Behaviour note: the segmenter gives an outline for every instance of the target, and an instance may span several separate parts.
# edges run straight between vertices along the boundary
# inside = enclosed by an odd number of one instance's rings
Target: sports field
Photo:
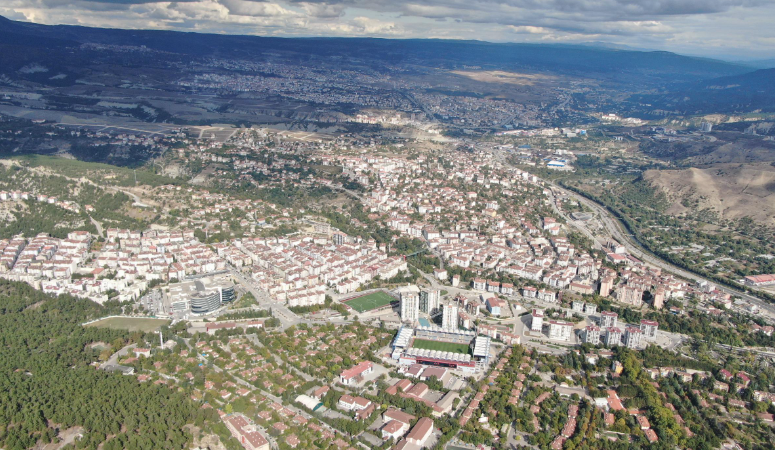
[[[105,319],[86,325],[88,327],[96,327],[127,330],[133,332],[135,331],[150,332],[158,330],[161,326],[169,323],[169,320],[162,319],[144,318],[119,317]]]
[[[396,301],[396,299],[385,292],[381,291],[378,291],[343,302],[348,306],[359,312],[362,312],[376,309]]]
[[[444,342],[419,339],[414,339],[412,346],[414,348],[444,351],[465,354],[469,354],[469,346],[465,344]]]

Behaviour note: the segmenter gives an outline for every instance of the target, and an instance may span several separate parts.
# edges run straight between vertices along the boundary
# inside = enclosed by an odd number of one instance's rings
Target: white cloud
[[[775,16],[775,3],[770,0],[431,0],[420,2],[413,0],[194,0],[175,2],[146,0],[0,0],[0,15],[48,24],[58,23],[129,28],[193,29],[207,32],[299,36],[360,36],[424,38],[475,39],[503,42],[580,42],[599,41],[712,56],[746,56],[771,57],[775,49],[775,27],[771,27],[771,18]]]
[[[289,10],[277,3],[262,2],[258,1],[234,0],[219,0],[222,5],[226,7],[231,14],[238,15],[250,16],[269,17],[288,16],[298,15],[298,13]]]

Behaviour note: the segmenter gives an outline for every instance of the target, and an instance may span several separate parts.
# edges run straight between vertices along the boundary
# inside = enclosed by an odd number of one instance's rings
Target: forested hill
[[[25,52],[13,52],[18,49],[51,48],[57,51],[50,56],[57,56],[65,47],[69,59],[78,58],[77,46],[84,43],[143,47],[169,53],[170,58],[185,55],[192,57],[204,56],[231,59],[274,59],[278,57],[308,61],[319,59],[348,59],[356,64],[380,67],[386,65],[415,65],[448,68],[462,68],[466,66],[480,66],[486,69],[527,70],[597,78],[626,83],[667,83],[679,81],[693,81],[750,72],[748,67],[716,60],[684,56],[668,52],[624,50],[580,45],[499,43],[476,41],[425,39],[326,38],[288,38],[230,35],[215,35],[155,30],[120,30],[58,25],[52,26],[12,21],[0,16],[0,47],[24,60],[28,59]],[[5,69],[16,67],[13,63]]]
[[[203,424],[205,420],[215,419],[213,410],[202,410],[183,393],[174,391],[163,385],[139,384],[136,378],[107,373],[88,365],[97,359],[99,352],[89,346],[96,342],[112,343],[117,347],[143,338],[141,334],[100,328],[84,328],[78,324],[90,318],[101,316],[108,312],[105,307],[69,296],[51,297],[24,284],[0,280],[0,448],[11,450],[32,448],[37,443],[49,443],[56,434],[54,427],[65,429],[75,426],[85,427],[85,434],[77,447],[95,449],[103,442],[102,450],[115,450],[129,448],[168,449],[188,448],[191,438],[184,428],[186,424]]]
[[[759,110],[766,112],[775,112],[775,69],[763,69],[740,75],[722,77],[688,84],[673,88],[668,93],[641,95],[636,96],[631,100],[649,104],[654,108],[686,114],[737,113]]]

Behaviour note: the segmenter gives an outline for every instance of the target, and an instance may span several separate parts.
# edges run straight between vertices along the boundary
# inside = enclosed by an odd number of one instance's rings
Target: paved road
[[[145,208],[145,207],[149,207],[151,206],[143,202],[141,198],[137,195],[127,190],[125,190],[115,187],[110,186],[105,188],[113,190],[123,193],[132,198],[133,202],[133,205]]]
[[[304,318],[292,312],[283,302],[279,302],[271,298],[269,294],[256,286],[254,281],[250,279],[234,268],[229,268],[230,272],[241,284],[245,288],[254,295],[259,304],[256,308],[267,309],[271,309],[273,317],[279,319],[283,329],[303,323],[310,325],[318,325],[324,323],[332,323],[342,325],[352,323],[353,319],[346,319],[342,317],[338,317],[321,319],[310,319]]]
[[[618,241],[626,247],[629,253],[643,261],[684,278],[695,282],[704,281],[715,285],[723,292],[740,297],[758,306],[762,311],[767,312],[770,317],[775,317],[775,306],[759,298],[733,288],[728,287],[672,264],[644,250],[642,246],[633,239],[631,235],[625,232],[617,219],[613,218],[606,208],[574,192],[562,188],[551,182],[547,182],[554,190],[573,197],[578,201],[593,210],[598,216],[601,222],[608,232]],[[588,235],[590,231],[574,221],[568,222]]]
[[[704,281],[716,285],[718,289],[731,295],[737,296],[756,305],[771,318],[775,317],[775,306],[759,298],[738,290],[707,279],[702,276],[674,265],[648,252],[624,230],[623,226],[609,212],[605,207],[579,194],[565,189],[550,181],[543,180],[555,192],[559,192],[574,198],[580,203],[586,206],[596,213],[609,234],[627,248],[629,253],[645,262],[689,280],[698,281]],[[582,225],[565,217],[569,224],[578,229],[587,236],[592,238],[598,245],[600,244],[593,234]],[[509,165],[503,153],[494,153],[504,165]],[[554,202],[552,197],[552,202],[555,208]]]
[[[94,224],[98,234],[100,238],[104,238],[103,228],[101,224],[101,223],[96,220],[90,215],[87,214],[91,222]]]
[[[103,369],[108,366],[113,365],[118,365],[118,359],[123,356],[127,355],[130,350],[136,347],[136,344],[129,344],[118,351],[111,355],[109,359],[101,365],[100,364],[100,369]]]
[[[268,293],[258,288],[253,280],[250,279],[234,268],[230,268],[230,272],[256,299],[259,304],[262,308],[271,308],[274,317],[279,319],[284,328],[298,323],[301,319],[300,317],[291,311],[282,303],[280,303],[270,297]]]
[[[596,236],[592,232],[582,225],[578,223],[559,209],[556,204],[556,200],[553,189],[551,194],[550,199],[554,212],[565,220],[569,224],[575,227],[580,231],[588,238],[593,242],[595,249],[602,249],[603,245],[598,241]]]
[[[284,406],[296,414],[300,415],[308,420],[312,419],[314,417],[303,410],[302,410],[290,404],[284,403],[283,399],[253,385],[233,373],[226,372],[215,364],[213,364],[213,369],[219,373],[228,373],[235,379],[237,383],[244,386],[252,391],[255,390],[259,391],[262,395],[271,400]],[[347,434],[339,430],[334,428],[321,421],[321,425],[333,433],[347,436]],[[205,363],[208,362],[207,358],[202,356],[200,352],[197,357]]]

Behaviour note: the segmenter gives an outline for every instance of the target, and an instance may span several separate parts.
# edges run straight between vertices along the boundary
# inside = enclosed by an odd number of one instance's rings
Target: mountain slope
[[[0,17],[0,43],[19,42],[20,38],[54,39],[58,42],[97,43],[114,45],[145,46],[151,49],[195,56],[214,56],[236,58],[254,58],[271,57],[279,52],[300,58],[333,58],[344,57],[359,60],[368,65],[407,64],[453,68],[469,65],[493,68],[528,70],[583,76],[629,84],[647,83],[662,84],[669,82],[698,80],[744,73],[748,69],[743,66],[714,60],[688,57],[666,52],[629,51],[585,46],[532,44],[499,44],[476,41],[423,40],[395,40],[364,38],[284,38],[226,35],[216,35],[150,30],[118,30],[59,25],[50,26],[12,21]]]
[[[775,69],[763,69],[743,74],[723,77],[692,83],[663,94],[634,96],[633,101],[650,104],[655,108],[671,111],[677,111],[687,114],[736,113],[756,111],[771,112],[775,111]]]

